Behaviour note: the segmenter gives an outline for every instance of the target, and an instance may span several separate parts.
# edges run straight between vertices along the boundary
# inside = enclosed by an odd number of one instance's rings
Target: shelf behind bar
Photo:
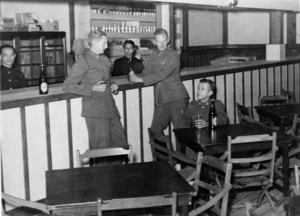
[[[119,21],[133,21],[150,22],[155,22],[155,16],[137,16],[125,15],[107,14],[99,14],[91,13],[91,20],[93,19],[98,20],[102,20]]]

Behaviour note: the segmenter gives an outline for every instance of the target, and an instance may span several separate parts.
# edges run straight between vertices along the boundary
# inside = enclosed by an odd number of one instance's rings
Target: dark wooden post
[[[279,11],[271,11],[270,14],[270,44],[283,44],[283,12]]]

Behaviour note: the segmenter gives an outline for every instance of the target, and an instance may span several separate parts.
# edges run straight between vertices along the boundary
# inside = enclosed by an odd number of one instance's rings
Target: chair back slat
[[[274,95],[272,96],[259,96],[259,100],[258,98],[259,104],[260,106],[267,105],[285,105],[289,104],[289,100],[287,95]]]
[[[128,159],[128,162],[131,163],[133,162],[133,157],[132,148],[130,144],[128,148],[129,149],[127,149],[120,147],[109,148],[97,149],[93,149],[87,150],[82,154],[80,154],[79,150],[76,151],[77,159],[77,166],[82,168],[84,159],[106,157],[127,155]]]
[[[162,195],[147,197],[139,197],[131,198],[115,199],[102,201],[100,197],[97,202],[98,206],[98,216],[102,216],[102,212],[104,211],[121,210],[136,209],[149,208],[155,207],[170,206],[172,210],[172,216],[176,216],[177,204],[177,193],[173,192],[172,195]]]

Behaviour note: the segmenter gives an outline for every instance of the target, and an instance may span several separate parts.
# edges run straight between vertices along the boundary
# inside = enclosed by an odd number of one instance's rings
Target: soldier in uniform
[[[0,55],[2,63],[1,68],[1,72],[0,76],[1,82],[1,90],[8,90],[26,87],[26,82],[24,74],[20,71],[14,69],[13,65],[16,57],[16,53],[15,48],[10,45],[2,45],[0,49]]]
[[[155,40],[157,47],[150,56],[141,75],[130,75],[129,79],[132,82],[142,82],[147,86],[155,84],[155,108],[151,128],[151,129],[159,140],[163,134],[163,130],[167,127],[171,120],[175,129],[183,126],[184,120],[182,113],[187,106],[189,97],[179,75],[180,67],[180,59],[178,53],[172,49],[168,47],[169,39],[167,31],[164,29],[157,29],[154,34]]]
[[[120,116],[115,103],[112,93],[118,90],[118,87],[111,78],[110,71],[110,64],[108,58],[102,54],[107,47],[107,35],[101,31],[91,31],[88,35],[87,42],[90,47],[84,54],[78,58],[76,62],[72,67],[72,71],[64,82],[63,89],[66,92],[72,93],[83,96],[82,101],[82,116],[85,117],[89,138],[90,149],[94,149],[114,147],[121,147],[128,148],[128,143],[126,139],[124,131],[120,121]]]

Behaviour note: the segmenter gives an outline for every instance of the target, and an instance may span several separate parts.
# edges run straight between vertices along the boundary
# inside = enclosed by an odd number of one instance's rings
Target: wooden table
[[[296,114],[300,114],[300,104],[296,104],[294,105],[284,105],[264,106],[257,106],[255,107],[258,114],[272,121],[273,121],[275,126],[279,126],[281,131],[284,132],[286,126],[291,126],[293,122],[294,115]]]
[[[259,124],[253,123],[248,123],[246,124],[233,124],[221,126],[218,126],[213,136],[208,128],[199,129],[195,128],[184,128],[174,129],[175,134],[179,144],[181,147],[180,151],[184,152],[186,146],[197,152],[201,151],[207,154],[213,155],[220,154],[224,153],[227,149],[227,138],[230,134],[234,139],[237,136],[248,135],[265,134],[267,133],[271,135],[273,131],[272,129]],[[289,196],[289,169],[288,150],[290,135],[284,134],[286,133],[277,132],[277,145],[283,156],[283,171],[284,175],[283,184],[283,192],[284,196]],[[237,152],[247,151],[262,150],[270,147],[271,146],[262,145],[259,143],[252,143],[251,145],[245,144],[235,145],[232,149],[232,151]]]
[[[178,196],[178,205],[182,215],[187,215],[188,211],[188,206],[194,191],[193,187],[188,184],[185,180],[171,165],[166,162],[148,162],[144,163],[140,163],[117,165],[103,166],[93,167],[46,171],[46,202],[48,209],[52,211],[52,214],[57,215],[71,216],[82,215],[97,214],[97,209],[96,204],[97,198],[102,198],[102,200],[107,200],[119,198],[139,197],[161,195],[170,195],[175,191]]]

